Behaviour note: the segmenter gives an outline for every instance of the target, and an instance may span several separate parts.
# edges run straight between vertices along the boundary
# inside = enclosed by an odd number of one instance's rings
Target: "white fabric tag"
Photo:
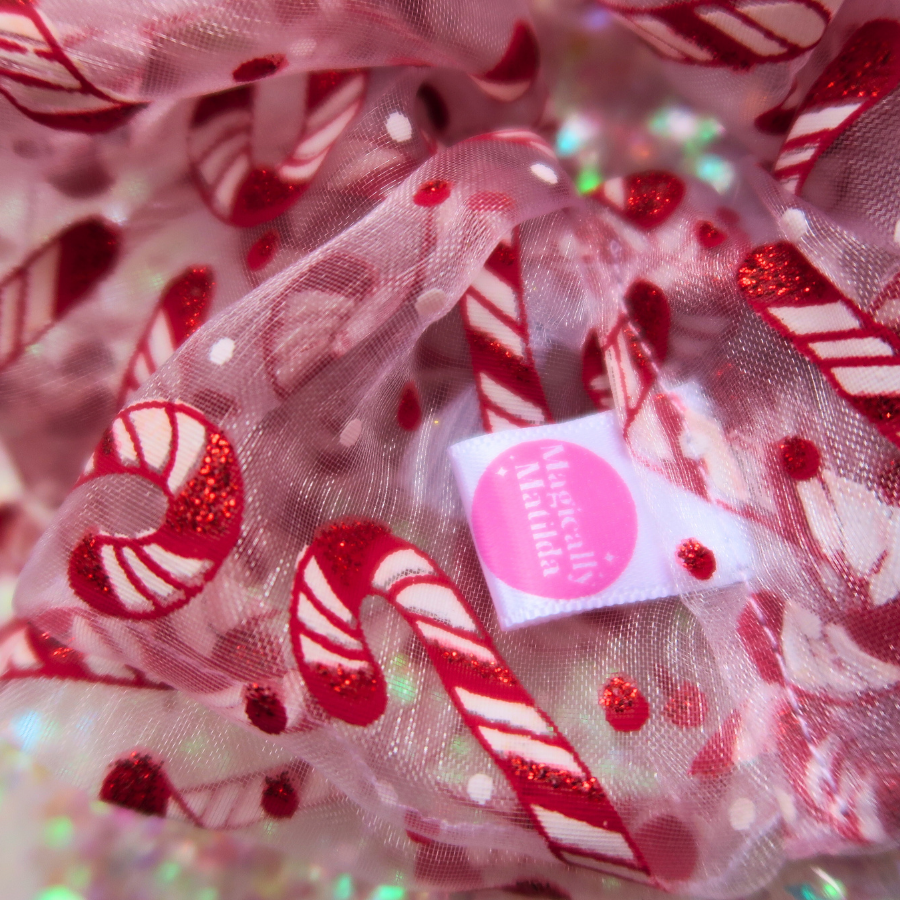
[[[456,444],[449,451],[477,551],[503,629],[581,611],[725,586],[747,578],[753,552],[740,520],[651,472],[642,472],[643,489],[620,432],[615,412],[605,412],[561,423],[485,434]],[[678,554],[686,541],[712,552],[691,572],[679,564]],[[659,528],[643,492],[647,487],[658,515],[665,516],[666,528]]]

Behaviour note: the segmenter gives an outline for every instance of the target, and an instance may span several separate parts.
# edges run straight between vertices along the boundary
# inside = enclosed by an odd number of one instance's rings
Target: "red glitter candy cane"
[[[51,325],[89,295],[91,290],[110,272],[117,258],[120,240],[118,229],[103,220],[91,218],[79,222],[67,228],[34,252],[21,264],[0,281],[0,369],[12,363],[30,345],[37,341]]]
[[[891,20],[869,21],[851,35],[839,54],[825,69],[813,85],[799,109],[773,168],[773,173],[788,191],[798,194],[818,160],[851,125],[900,85],[900,24]]]
[[[145,105],[121,101],[94,86],[67,56],[49,25],[38,13],[32,0],[0,0],[0,92],[21,112],[38,123],[54,129],[90,133],[102,133],[121,125]]]
[[[122,411],[105,434],[78,485],[106,475],[138,476],[162,492],[167,502],[163,523],[154,531],[134,537],[88,530],[69,555],[69,584],[81,600],[101,613],[122,618],[145,619],[167,615],[185,604],[213,578],[239,536],[243,506],[243,488],[232,444],[198,412],[185,404],[153,401],[136,403]]]
[[[657,6],[636,6],[629,0],[600,0],[664,57],[683,63],[744,69],[763,63],[787,61],[806,52],[818,43],[841,0],[787,0],[774,4],[767,0],[745,0],[737,4],[732,0],[694,0]]]
[[[371,652],[358,618],[362,600],[373,593],[382,597],[406,620],[424,647],[455,708],[503,773],[551,850],[565,862],[640,881],[653,882],[650,871],[601,786],[560,731],[537,705],[498,653],[493,642],[458,589],[433,560],[415,546],[393,535],[385,525],[369,521],[337,522],[323,527],[299,558],[292,595],[291,636],[298,667],[311,694],[328,713],[352,725],[365,726],[379,719],[387,707],[386,682]]]
[[[301,197],[338,139],[361,109],[368,85],[368,74],[357,70],[337,71],[310,72],[307,80],[305,116],[301,131],[293,150],[274,168],[257,165],[252,158],[252,135],[255,88],[249,85],[204,97],[196,104],[189,132],[188,149],[193,177],[205,202],[217,217],[241,228],[267,223],[284,212]]]

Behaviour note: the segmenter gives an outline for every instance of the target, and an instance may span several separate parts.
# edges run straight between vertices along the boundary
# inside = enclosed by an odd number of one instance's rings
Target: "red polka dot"
[[[716,560],[713,552],[695,539],[691,538],[682,542],[679,546],[676,554],[681,564],[691,575],[700,580],[709,580],[716,570]]]
[[[783,440],[779,446],[782,465],[786,473],[795,480],[804,481],[813,478],[819,470],[821,460],[819,451],[811,441],[795,436]]]
[[[617,732],[630,732],[640,730],[649,717],[649,705],[637,686],[622,676],[613,676],[600,691],[600,703],[605,709],[606,720]]]
[[[707,708],[707,702],[704,695],[697,685],[690,682],[683,682],[670,698],[663,710],[663,715],[674,725],[681,728],[691,728],[700,727],[706,718]]]
[[[727,238],[727,233],[719,229],[712,222],[704,221],[698,224],[696,231],[696,235],[699,242],[702,246],[708,249],[712,249],[722,244]]]
[[[299,798],[296,790],[286,772],[276,777],[266,777],[261,799],[261,805],[265,813],[272,818],[283,819],[292,817],[299,807]]]
[[[450,183],[441,179],[436,179],[423,184],[416,193],[413,198],[414,204],[424,207],[430,207],[442,204],[449,198],[451,191]]]
[[[422,412],[417,389],[414,382],[410,381],[403,388],[397,410],[397,420],[400,427],[407,431],[415,431],[422,422]]]
[[[271,230],[266,232],[253,243],[248,250],[246,259],[248,267],[251,271],[255,271],[266,266],[277,253],[280,245],[280,239],[277,231]]]
[[[245,712],[249,721],[256,727],[267,734],[280,734],[285,730],[287,723],[287,714],[283,704],[277,695],[273,690],[253,683],[247,687],[245,694]]]
[[[635,840],[651,871],[656,876],[667,881],[680,881],[688,879],[694,872],[698,859],[698,849],[692,832],[683,821],[672,815],[663,815],[651,820],[641,827],[635,835]]]
[[[129,757],[116,762],[106,776],[100,789],[99,798],[105,802],[127,808],[146,815],[164,816],[171,792],[169,784],[160,764],[153,762],[149,756],[134,753]]]
[[[285,65],[286,59],[283,54],[276,53],[246,61],[237,66],[232,73],[234,81],[242,83],[255,81],[272,75]]]

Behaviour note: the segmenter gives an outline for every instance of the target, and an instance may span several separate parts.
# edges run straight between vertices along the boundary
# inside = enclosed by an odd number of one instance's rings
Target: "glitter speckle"
[[[441,179],[435,179],[422,184],[413,197],[413,201],[416,205],[424,207],[430,207],[440,205],[449,198],[451,191],[450,183]]]
[[[704,221],[697,224],[696,234],[698,242],[704,247],[708,249],[712,249],[721,245],[727,238],[727,233],[719,229],[712,223],[708,221]]]
[[[779,446],[781,463],[784,470],[793,480],[804,481],[813,478],[819,471],[821,460],[818,449],[813,442],[798,436],[783,439]]]
[[[649,717],[649,705],[637,686],[623,676],[613,676],[600,691],[600,703],[605,709],[606,720],[617,732],[633,732],[641,729]]]
[[[149,756],[133,753],[130,757],[116,762],[105,778],[101,787],[99,798],[105,802],[131,809],[146,815],[165,816],[171,789],[160,765],[152,761]]]
[[[285,730],[287,723],[287,714],[283,704],[274,690],[257,684],[250,684],[245,690],[245,712],[249,720],[255,727],[268,734],[280,734]]]
[[[676,555],[684,569],[694,577],[700,580],[709,580],[716,571],[716,561],[713,551],[706,547],[694,538],[683,540],[676,551]]]
[[[299,796],[286,772],[276,777],[266,777],[261,799],[261,805],[266,814],[273,818],[282,819],[293,817],[299,807]]]

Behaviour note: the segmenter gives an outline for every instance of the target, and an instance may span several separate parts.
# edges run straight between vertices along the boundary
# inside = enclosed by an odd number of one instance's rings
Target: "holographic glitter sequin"
[[[413,201],[416,205],[424,207],[430,207],[439,205],[446,201],[449,197],[451,192],[451,186],[449,182],[441,179],[436,179],[425,183],[420,187],[413,197]]]
[[[238,482],[235,456],[228,440],[220,434],[214,433],[210,437],[205,456],[197,473],[187,484],[170,506],[166,516],[166,526],[178,533],[193,533],[199,535],[222,535],[229,529],[233,518],[237,513],[240,489]]]
[[[779,446],[781,463],[784,470],[793,480],[804,481],[812,478],[818,473],[821,461],[819,452],[814,443],[798,436],[783,439]]]
[[[676,551],[676,555],[684,569],[694,577],[700,580],[709,580],[716,570],[716,561],[713,551],[703,545],[695,539],[691,538],[682,542]]]
[[[274,690],[257,684],[250,684],[245,691],[245,712],[249,720],[255,727],[268,734],[280,734],[285,730],[287,723],[287,715],[284,705]]]
[[[171,789],[160,764],[153,762],[149,756],[134,752],[130,757],[117,761],[106,776],[100,789],[99,798],[105,802],[124,807],[146,815],[165,816]]]
[[[633,732],[641,729],[648,719],[650,711],[648,702],[636,685],[623,676],[613,676],[600,691],[600,703],[605,709],[606,720],[617,732]]]

